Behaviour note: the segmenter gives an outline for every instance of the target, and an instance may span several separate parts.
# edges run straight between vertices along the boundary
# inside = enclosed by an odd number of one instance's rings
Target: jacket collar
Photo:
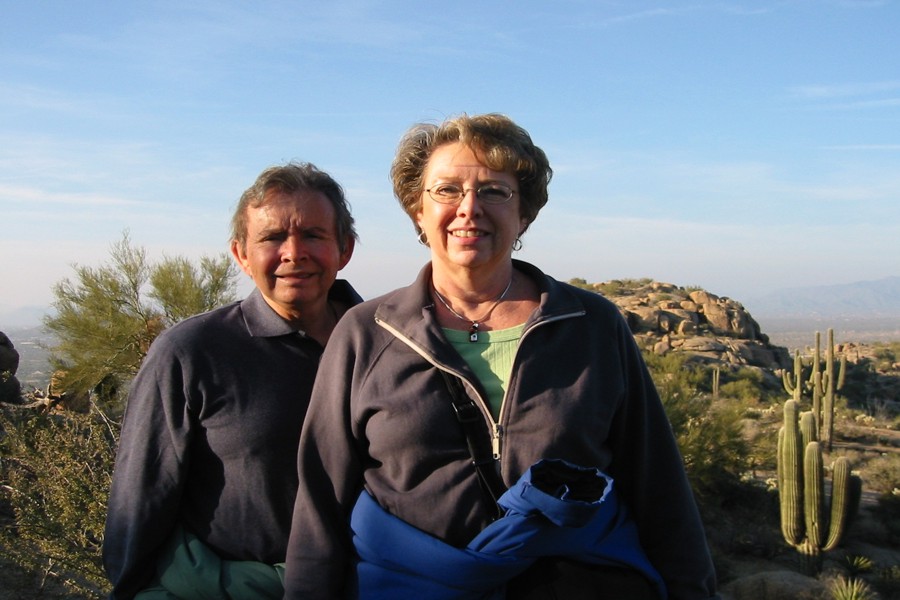
[[[413,284],[383,298],[375,312],[375,318],[409,339],[425,347],[435,348],[446,345],[434,315],[434,302],[430,293],[432,282],[432,265],[430,262],[422,268]],[[544,274],[540,269],[524,261],[513,260],[514,268],[529,277],[537,284],[540,294],[539,306],[526,324],[526,330],[532,325],[542,321],[568,316],[584,314],[586,308],[574,291],[569,287]]]

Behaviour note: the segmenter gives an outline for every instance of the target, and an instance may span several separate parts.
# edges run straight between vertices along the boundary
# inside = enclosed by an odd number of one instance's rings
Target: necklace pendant
[[[478,342],[478,332],[479,324],[473,321],[469,331],[470,335],[469,336],[469,342]]]

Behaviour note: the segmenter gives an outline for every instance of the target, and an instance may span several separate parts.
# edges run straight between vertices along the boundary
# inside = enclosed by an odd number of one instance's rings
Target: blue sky
[[[900,276],[900,5],[897,1],[629,1],[577,0],[501,2],[238,2],[202,0],[130,2],[0,0],[0,318],[19,308],[50,305],[53,284],[73,274],[72,265],[100,265],[124,230],[153,257],[210,255],[226,250],[230,214],[237,198],[263,168],[292,159],[311,161],[344,184],[363,240],[344,274],[367,298],[410,282],[428,256],[392,195],[387,172],[398,140],[408,125],[463,113],[502,112],[516,120],[548,154],[555,172],[549,203],[528,232],[520,256],[560,279],[650,277],[680,285],[694,285],[740,300],[778,289]]]

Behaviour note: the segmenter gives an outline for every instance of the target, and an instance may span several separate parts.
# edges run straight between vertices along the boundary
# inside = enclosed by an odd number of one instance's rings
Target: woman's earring
[[[518,251],[522,249],[523,245],[523,244],[520,238],[517,238],[514,242],[512,246],[513,251]]]
[[[424,231],[422,231],[418,234],[417,239],[418,243],[424,246],[428,245],[427,239]]]

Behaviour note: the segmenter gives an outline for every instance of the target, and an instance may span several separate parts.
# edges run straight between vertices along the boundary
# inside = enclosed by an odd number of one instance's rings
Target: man
[[[293,163],[265,170],[241,197],[232,220],[231,252],[257,288],[245,300],[190,318],[163,332],[152,345],[130,390],[109,500],[103,555],[114,599],[215,597],[282,598],[280,565],[284,560],[297,484],[296,460],[299,437],[320,355],[336,322],[349,307],[362,301],[356,292],[336,275],[351,259],[357,235],[342,189],[330,176],[307,163]]]

